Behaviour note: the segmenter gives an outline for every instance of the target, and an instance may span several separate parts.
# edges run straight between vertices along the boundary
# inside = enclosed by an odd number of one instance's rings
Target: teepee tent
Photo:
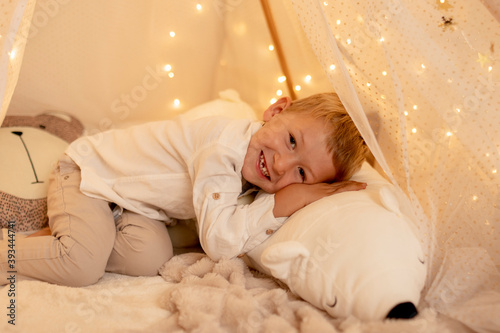
[[[429,308],[477,331],[492,332],[500,330],[500,276],[498,272],[500,265],[500,62],[500,6],[493,0],[428,0],[424,1],[394,0],[347,1],[291,0],[254,1],[248,0],[182,1],[15,0],[2,2],[0,14],[0,122],[8,115],[34,115],[47,111],[61,111],[79,117],[89,134],[142,122],[169,118],[218,96],[219,91],[234,89],[259,115],[273,99],[283,95],[302,97],[318,92],[333,90],[337,92],[370,148],[377,168],[397,187],[404,204],[401,208],[413,221],[412,225],[425,251],[429,268],[422,298],[423,308]]]

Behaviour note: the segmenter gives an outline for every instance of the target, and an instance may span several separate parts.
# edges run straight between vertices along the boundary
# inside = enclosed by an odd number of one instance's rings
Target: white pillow
[[[224,116],[239,119],[246,119],[257,120],[254,110],[246,103],[241,100],[238,92],[231,89],[219,92],[219,98],[205,103],[195,107],[185,112],[182,116],[191,119],[196,119],[208,116]]]
[[[271,275],[286,283],[292,292],[335,317],[347,317],[351,315],[363,320],[377,320],[385,318],[392,308],[401,303],[411,302],[417,307],[426,276],[426,267],[421,246],[409,226],[410,220],[401,214],[394,187],[367,163],[351,178],[369,184],[365,190],[337,194],[317,201],[292,215],[285,224],[268,239],[247,254],[247,262],[256,269]]]

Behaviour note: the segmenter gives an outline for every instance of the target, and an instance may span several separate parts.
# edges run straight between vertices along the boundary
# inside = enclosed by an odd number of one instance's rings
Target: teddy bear
[[[0,224],[2,228],[8,228],[18,232],[28,232],[43,228],[47,223],[47,203],[46,198],[49,174],[62,154],[70,143],[82,135],[84,131],[84,127],[78,119],[68,114],[52,112],[33,116],[6,116],[0,128],[0,171]]]

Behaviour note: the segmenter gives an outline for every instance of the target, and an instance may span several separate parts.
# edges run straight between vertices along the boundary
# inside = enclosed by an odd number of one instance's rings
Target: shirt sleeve
[[[204,250],[214,261],[224,257],[231,258],[246,253],[265,240],[277,229],[281,226],[286,219],[282,218],[276,219],[273,214],[274,202],[274,194],[269,194],[261,191],[252,203],[244,205],[238,205],[238,199],[241,189],[241,176],[238,170],[238,158],[231,149],[217,144],[213,144],[197,153],[191,163],[193,184],[193,202],[198,224],[198,231],[201,245]]]

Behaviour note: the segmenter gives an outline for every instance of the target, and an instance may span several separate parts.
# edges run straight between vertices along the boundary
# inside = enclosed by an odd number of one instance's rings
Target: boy
[[[177,120],[150,123],[123,130],[114,130],[77,140],[70,145],[50,179],[48,195],[49,236],[21,238],[16,241],[16,268],[18,274],[54,283],[73,286],[82,286],[94,283],[107,271],[131,275],[156,275],[159,267],[172,256],[172,244],[165,224],[174,219],[188,219],[196,217],[200,242],[205,252],[215,261],[223,256],[233,257],[248,251],[263,241],[295,211],[316,200],[331,194],[364,188],[365,184],[345,182],[361,165],[367,148],[336,94],[319,94],[293,102],[287,97],[279,99],[264,112],[264,123],[212,117],[189,121],[180,116]],[[253,187],[261,188],[252,204],[237,205],[237,198]],[[4,283],[7,266],[6,244],[2,244],[0,255],[1,272],[0,283]],[[43,230],[33,236],[44,235]]]

